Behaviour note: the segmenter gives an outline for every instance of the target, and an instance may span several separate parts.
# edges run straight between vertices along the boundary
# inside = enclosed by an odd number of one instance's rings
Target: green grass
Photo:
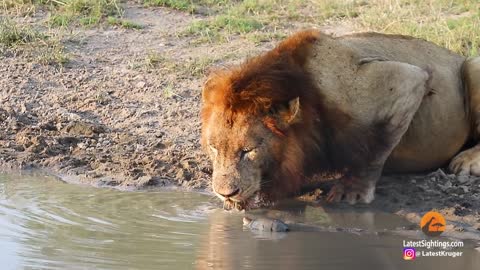
[[[136,29],[141,28],[139,24],[121,19],[123,14],[123,10],[121,6],[123,0],[3,0],[2,9],[8,13],[18,16],[34,15],[37,10],[41,9],[49,12],[48,21],[48,25],[54,27],[66,27],[72,25],[90,26],[97,25],[105,21],[110,24],[132,29]],[[113,18],[118,20],[110,19]]]
[[[188,26],[182,34],[196,38],[195,43],[211,42],[225,42],[240,36],[256,43],[265,42],[276,40],[292,32],[292,24],[315,27],[319,27],[323,25],[346,25],[354,31],[373,31],[396,34],[410,35],[428,40],[467,56],[478,55],[480,40],[480,1],[476,0],[372,0],[368,1],[308,0],[247,0],[243,1],[231,1],[223,5],[214,5],[214,11],[211,15],[193,22]],[[182,1],[171,0],[164,6],[172,6]]]
[[[0,21],[0,45],[7,47],[12,47],[19,44],[26,44],[32,42],[37,39],[44,37],[40,33],[27,26],[20,27],[12,21],[4,19]]]
[[[195,77],[200,78],[206,75],[208,68],[209,68],[215,63],[219,61],[219,59],[215,57],[214,58],[208,57],[197,57],[183,64],[184,65],[180,68],[187,75]]]
[[[147,6],[161,6],[168,7],[179,10],[188,11],[192,11],[194,10],[194,6],[192,2],[193,1],[185,0],[144,0],[144,4]]]
[[[193,22],[187,29],[185,33],[187,34],[205,38],[211,41],[221,40],[222,39],[226,41],[230,35],[235,34],[245,34],[257,29],[260,29],[263,25],[258,21],[252,18],[248,17],[238,17],[230,15],[221,15],[217,16],[211,20],[201,20]]]
[[[411,0],[401,0],[397,1],[389,0],[381,2],[384,4],[372,4],[353,6],[350,7],[351,13],[359,14],[356,17],[351,19],[353,24],[360,30],[374,31],[387,33],[407,35],[425,39],[444,47],[467,56],[477,55],[480,42],[480,15],[479,11],[480,6],[480,2],[475,0],[458,0],[454,1],[442,0],[419,1]]]
[[[69,55],[65,52],[64,47],[60,39],[54,37],[50,37],[41,33],[26,25],[19,26],[12,21],[3,19],[5,20],[0,20],[0,52],[3,53],[7,51],[13,51],[16,53],[21,53],[26,55],[38,63],[52,65],[61,65],[66,64],[69,60]]]
[[[159,6],[172,8],[178,10],[185,11],[191,13],[196,13],[202,9],[214,9],[219,8],[223,5],[233,2],[229,0],[143,0],[144,6]]]
[[[144,63],[147,68],[155,68],[162,64],[162,63],[166,62],[166,58],[162,55],[156,52],[152,51],[151,51],[149,52],[148,52],[144,59]]]
[[[194,77],[199,78],[205,76],[209,68],[216,63],[217,63],[226,59],[233,59],[236,54],[232,53],[223,55],[208,56],[210,55],[202,55],[193,57],[189,57],[186,59],[180,59],[177,57],[172,57],[167,54],[154,51],[149,51],[144,55],[131,60],[129,67],[136,70],[141,70],[146,72],[150,72],[154,71],[163,74],[170,74],[184,78]]]
[[[122,19],[115,17],[110,16],[107,20],[107,23],[113,26],[118,26],[122,27],[126,29],[140,29],[144,28],[143,26],[134,22],[128,20]]]
[[[256,0],[248,0],[244,1],[231,1],[227,4],[219,6],[213,16],[208,17],[204,19],[196,20],[189,25],[183,34],[193,36],[209,42],[225,41],[229,41],[232,36],[244,35],[250,33],[262,30],[267,31],[271,29],[270,27],[265,28],[265,26],[273,26],[278,24],[279,16],[284,16],[290,18],[296,3],[301,1],[284,1],[272,0],[268,1]],[[285,2],[288,2],[289,8],[281,5]]]
[[[37,46],[32,53],[34,59],[41,64],[50,65],[57,65],[62,66],[70,62],[70,55],[66,52],[61,40],[57,39],[52,39],[52,38],[47,41]]]
[[[146,6],[161,6],[191,13],[202,13],[180,32],[180,37],[190,37],[189,43],[210,43],[227,42],[236,38],[245,39],[255,44],[276,41],[301,28],[344,25],[348,29],[356,32],[365,31],[373,31],[414,36],[428,40],[467,56],[479,55],[480,48],[480,0],[367,0],[363,1],[351,0],[230,0],[136,0]],[[90,26],[103,23],[129,29],[139,29],[143,26],[122,18],[123,12],[121,6],[126,0],[2,0],[0,9],[20,14],[28,14],[39,9],[49,12],[48,25],[64,27],[74,25]],[[13,37],[14,40],[28,39],[28,35],[21,37]],[[4,40],[12,39],[5,36]]]
[[[54,3],[48,0],[2,0],[0,4],[0,8],[4,10],[5,11],[10,11],[8,12],[15,15],[24,16],[32,15],[38,10],[36,9],[40,6],[45,6]]]
[[[95,25],[111,17],[120,17],[123,13],[123,11],[118,0],[58,0],[61,4],[57,4],[55,8],[51,12],[49,23],[51,26],[64,27],[71,25],[73,23],[85,26],[90,26]]]

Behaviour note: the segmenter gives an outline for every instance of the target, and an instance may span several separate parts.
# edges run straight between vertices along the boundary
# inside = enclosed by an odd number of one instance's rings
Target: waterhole
[[[480,253],[467,243],[459,250],[463,254],[457,258],[435,257],[418,257],[413,261],[404,261],[403,256],[403,240],[411,240],[409,236],[391,233],[414,225],[392,214],[371,211],[332,209],[301,203],[293,203],[283,209],[257,210],[251,214],[280,218],[292,224],[292,231],[287,233],[276,233],[252,231],[242,226],[243,213],[227,212],[220,209],[217,200],[211,195],[192,192],[168,191],[145,191],[131,192],[68,184],[43,173],[0,173],[0,269],[277,269],[359,269],[416,269],[478,269],[480,262]]]

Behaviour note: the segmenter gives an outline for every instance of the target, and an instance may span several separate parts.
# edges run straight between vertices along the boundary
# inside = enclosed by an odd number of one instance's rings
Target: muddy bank
[[[1,56],[0,75],[0,161],[3,167],[16,168],[45,168],[85,183],[101,185],[140,188],[144,186],[174,184],[189,187],[206,187],[208,173],[208,166],[200,152],[198,141],[199,131],[198,113],[199,109],[200,77],[190,76],[183,71],[173,73],[168,71],[169,59],[174,58],[181,62],[195,56],[195,52],[184,58],[179,57],[189,44],[174,37],[191,18],[182,13],[165,9],[149,10],[132,7],[125,13],[146,27],[140,31],[113,28],[97,29],[75,29],[76,39],[65,44],[72,60],[63,67],[37,64],[26,57],[6,53]],[[158,60],[147,62],[147,57],[158,57]]]
[[[199,118],[201,86],[207,66],[220,65],[237,61],[247,56],[272,47],[274,42],[256,44],[239,37],[227,43],[213,44],[196,44],[190,37],[179,35],[196,16],[162,8],[146,9],[134,5],[126,7],[126,17],[145,26],[140,31],[110,27],[101,27],[93,29],[74,29],[75,35],[64,42],[72,60],[63,67],[38,64],[22,54],[7,52],[0,55],[0,166],[9,169],[42,168],[71,180],[93,185],[135,189],[173,185],[189,188],[209,189],[211,167],[201,150],[199,142],[200,126]],[[384,177],[379,184],[373,207],[396,213],[416,222],[425,211],[435,209],[443,213],[450,222],[449,231],[480,233],[480,178],[458,177],[438,171],[428,175]],[[306,197],[311,201],[322,200],[325,192],[317,191]],[[43,20],[40,16],[31,20]]]

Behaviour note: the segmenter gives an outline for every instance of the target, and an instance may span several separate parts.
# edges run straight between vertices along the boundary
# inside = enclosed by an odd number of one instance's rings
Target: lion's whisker
[[[268,180],[266,181],[262,181],[260,185],[263,186],[266,184],[268,184],[274,181],[272,180]]]

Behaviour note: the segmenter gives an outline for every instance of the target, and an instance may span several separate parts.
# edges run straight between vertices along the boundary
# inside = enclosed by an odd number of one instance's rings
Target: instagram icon
[[[414,260],[416,257],[416,252],[414,248],[404,248],[403,251],[403,259],[406,260]]]

